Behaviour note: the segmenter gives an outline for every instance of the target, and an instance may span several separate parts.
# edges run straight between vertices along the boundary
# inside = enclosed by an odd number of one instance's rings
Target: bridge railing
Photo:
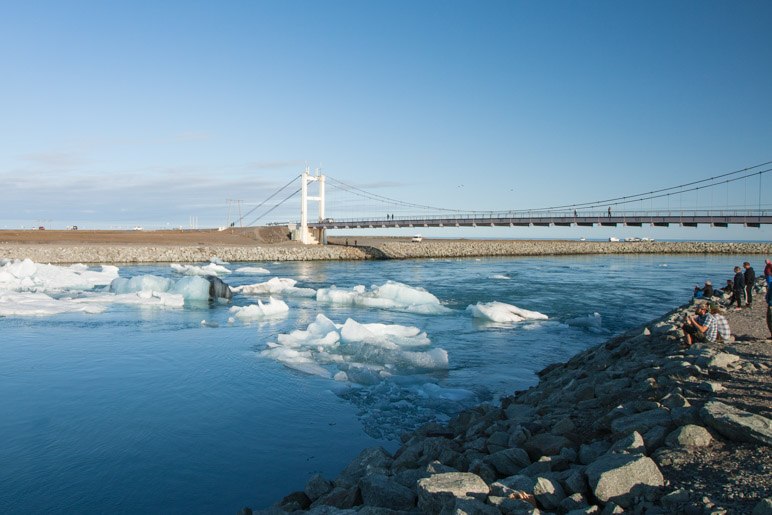
[[[521,220],[530,219],[581,219],[632,218],[640,219],[653,218],[682,218],[686,219],[699,218],[748,217],[763,217],[772,216],[772,210],[698,210],[681,209],[677,210],[649,210],[601,211],[592,210],[540,211],[509,211],[482,213],[467,213],[432,215],[396,215],[392,217],[378,217],[366,216],[346,218],[327,218],[323,223],[383,222],[394,223],[398,222],[455,220],[469,222],[503,219]]]

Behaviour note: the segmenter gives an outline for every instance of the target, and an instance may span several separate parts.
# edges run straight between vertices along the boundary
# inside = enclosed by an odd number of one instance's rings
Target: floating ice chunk
[[[575,327],[579,327],[587,329],[594,332],[597,332],[601,330],[602,322],[602,316],[596,312],[591,315],[569,319],[565,323],[570,326]]]
[[[209,296],[210,282],[206,279],[199,276],[190,276],[182,278],[176,282],[169,288],[168,292],[182,295],[185,300],[190,301],[208,301],[210,297]]]
[[[469,400],[474,398],[474,394],[471,390],[456,388],[444,388],[432,383],[427,383],[421,386],[421,391],[428,397],[439,399],[448,400],[457,402],[462,401]]]
[[[231,288],[234,292],[251,295],[264,294],[277,294],[293,296],[308,297],[313,297],[317,295],[316,290],[309,288],[298,288],[294,286],[297,282],[295,279],[274,277],[268,281],[250,285],[238,286]]]
[[[149,291],[140,291],[135,292],[112,294],[105,294],[95,295],[73,299],[70,301],[76,304],[89,304],[106,306],[112,304],[128,304],[144,306],[182,308],[184,305],[184,299],[182,295],[163,292]]]
[[[301,347],[306,346],[325,347],[337,344],[340,339],[337,326],[329,319],[320,313],[314,322],[309,325],[306,330],[296,330],[288,334],[279,334],[277,338],[279,344],[288,347]]]
[[[210,263],[212,263],[216,265],[227,265],[231,263],[222,260],[218,257],[216,256],[212,256],[214,257],[210,258]]]
[[[315,362],[310,351],[300,351],[291,348],[279,346],[266,349],[261,351],[261,355],[267,357],[277,360],[288,367],[310,375],[320,376],[326,378],[330,378],[331,374],[328,370],[322,367]]]
[[[338,325],[320,313],[306,330],[296,330],[288,334],[279,334],[276,342],[269,342],[261,355],[278,360],[298,370],[310,368],[310,362],[328,371],[328,378],[334,375],[335,381],[347,381],[365,385],[375,384],[396,374],[411,374],[417,371],[443,370],[449,367],[447,351],[437,348],[424,352],[415,351],[414,349],[431,345],[428,336],[415,327],[375,323],[363,324],[349,318],[344,324]],[[312,366],[313,374],[320,375]],[[303,364],[302,369],[297,366],[298,362]],[[297,351],[291,354],[288,350]]]
[[[421,288],[413,287],[395,281],[388,281],[382,285],[373,285],[368,292],[363,285],[359,285],[349,290],[341,289],[335,287],[318,289],[316,296],[317,302],[341,305],[351,305],[412,312],[422,314],[438,314],[450,312],[448,308],[442,306],[438,298]]]
[[[101,313],[107,308],[103,305],[93,305],[77,303],[69,299],[55,299],[43,293],[35,292],[18,292],[6,291],[0,293],[0,316],[47,316],[65,313],[81,312],[86,313]]]
[[[526,310],[509,304],[494,301],[487,303],[478,302],[476,305],[470,305],[465,309],[471,313],[473,317],[484,319],[499,323],[511,323],[520,322],[524,320],[547,320],[548,316],[538,312]]]
[[[223,266],[215,263],[210,263],[210,264],[203,266],[171,264],[171,268],[176,272],[182,275],[199,276],[205,276],[212,275],[217,276],[231,273],[231,271]]]
[[[494,274],[489,276],[489,279],[502,280],[507,280],[511,279],[511,277],[507,275],[503,274]]]
[[[29,259],[8,261],[0,268],[0,289],[19,291],[35,291],[39,292],[48,291],[88,290],[98,286],[108,285],[114,278],[118,277],[118,268],[114,266],[102,265],[100,271],[90,269],[86,265],[80,264],[72,265],[68,267],[35,263]]]
[[[235,270],[235,272],[247,275],[263,275],[271,273],[268,269],[260,267],[240,267]]]
[[[113,280],[110,285],[110,291],[114,293],[121,294],[136,292],[147,291],[165,292],[169,290],[174,283],[171,279],[152,275],[141,275],[130,278],[123,278],[119,277]]]
[[[284,301],[269,297],[269,300],[266,304],[259,300],[257,305],[254,304],[244,307],[233,306],[229,312],[233,313],[235,318],[243,320],[254,320],[269,317],[281,316],[289,312],[289,306]]]

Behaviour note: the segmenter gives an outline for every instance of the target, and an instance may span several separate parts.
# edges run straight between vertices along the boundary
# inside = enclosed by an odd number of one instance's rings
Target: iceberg
[[[525,320],[547,320],[548,316],[539,312],[526,310],[516,306],[496,301],[486,303],[479,302],[475,305],[469,305],[466,309],[473,317],[499,323],[512,323],[521,322]]]
[[[372,385],[394,376],[449,369],[448,353],[442,348],[420,350],[432,344],[426,334],[416,327],[375,323],[369,324],[361,323],[349,318],[342,324],[337,324],[320,313],[305,330],[299,329],[286,334],[279,334],[274,342],[268,342],[265,350],[261,351],[260,355],[280,362],[291,368],[315,375],[331,378],[338,382]]]
[[[287,304],[281,300],[275,299],[270,296],[268,302],[264,303],[259,300],[257,305],[252,304],[248,306],[242,307],[235,306],[230,308],[230,312],[233,313],[234,317],[241,320],[257,320],[270,317],[282,316],[289,312],[289,308]]]
[[[317,301],[321,303],[340,305],[350,305],[411,312],[421,314],[442,314],[452,311],[441,305],[439,299],[424,289],[410,286],[394,281],[388,281],[382,285],[373,285],[368,292],[362,284],[349,289],[340,289],[335,286],[319,289],[316,294]]]
[[[47,264],[36,263],[28,259],[5,262],[0,269],[0,290],[40,292],[54,292],[70,290],[89,290],[99,286],[109,285],[118,275],[118,267],[103,264],[98,271],[89,269],[86,265],[76,264],[67,267]]]
[[[293,279],[274,277],[268,281],[261,283],[232,287],[233,292],[251,295],[266,294],[276,294],[303,297],[313,297],[317,295],[316,290],[309,288],[300,288],[296,287],[297,281]]]
[[[78,303],[70,299],[55,299],[44,293],[36,292],[20,292],[6,291],[0,293],[0,316],[47,316],[65,313],[72,313],[76,312],[96,314],[104,311],[107,307],[100,304],[94,305]]]
[[[152,275],[133,276],[131,279],[117,278],[110,283],[110,292],[118,294],[136,293],[143,292],[157,294],[164,293],[175,294],[188,301],[208,301],[210,297],[210,281],[200,276],[187,276],[175,281],[170,279]]]
[[[182,275],[199,276],[206,276],[210,275],[217,276],[224,274],[231,274],[230,270],[223,266],[215,263],[210,263],[210,264],[203,266],[172,264],[171,263],[171,268],[176,272]]]
[[[240,267],[235,270],[235,273],[238,273],[248,275],[266,275],[270,273],[270,270],[260,267]]]

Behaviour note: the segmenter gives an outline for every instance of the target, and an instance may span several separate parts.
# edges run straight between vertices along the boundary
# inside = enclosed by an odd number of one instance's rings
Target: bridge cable
[[[302,190],[299,188],[285,198],[283,200],[272,207],[267,211],[256,218],[247,225],[250,226],[273,211],[293,197],[298,194]]]
[[[262,206],[267,202],[277,195],[283,190],[285,189],[295,181],[299,179],[300,175],[293,178],[293,179],[271,195],[262,202],[253,208],[243,215],[239,217],[238,221],[240,225],[244,218],[246,217]]]

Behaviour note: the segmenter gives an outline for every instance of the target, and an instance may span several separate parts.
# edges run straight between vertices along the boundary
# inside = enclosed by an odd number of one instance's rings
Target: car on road
[[[411,242],[421,242],[423,238],[420,234],[416,234],[418,235],[414,235],[411,239]]]

